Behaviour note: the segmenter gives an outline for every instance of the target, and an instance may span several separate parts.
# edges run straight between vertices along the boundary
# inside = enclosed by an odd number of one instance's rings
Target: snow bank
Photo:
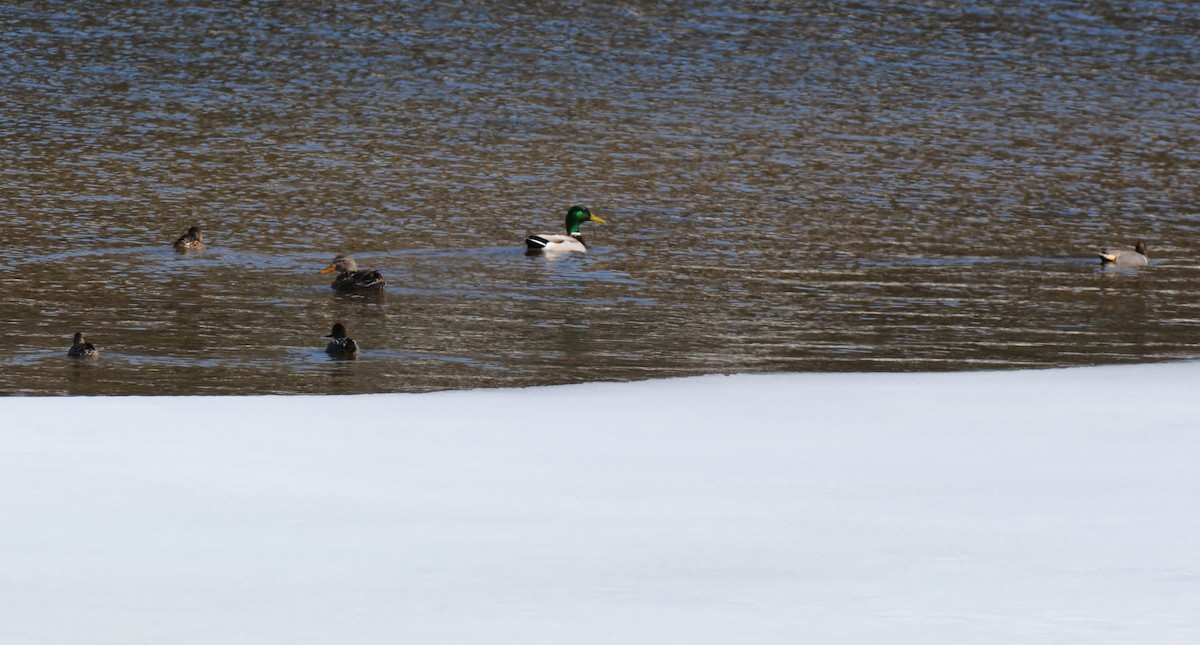
[[[1200,643],[1200,363],[1061,370],[946,374],[815,374],[716,377],[510,390],[326,397],[0,398],[0,642],[23,643],[922,643]]]

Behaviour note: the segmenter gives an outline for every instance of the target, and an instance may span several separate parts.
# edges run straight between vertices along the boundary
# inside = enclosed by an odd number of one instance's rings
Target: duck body
[[[345,326],[340,322],[334,324],[331,333],[325,337],[332,339],[327,343],[326,352],[333,357],[346,358],[353,358],[357,356],[358,352],[358,347],[356,342],[347,336]]]
[[[386,286],[386,282],[378,271],[359,270],[341,273],[332,282],[331,287],[339,291],[363,291],[380,290]]]
[[[68,356],[72,358],[90,358],[98,356],[99,352],[93,344],[85,341],[81,333],[75,332],[73,339],[73,343],[68,352]]]
[[[327,343],[326,352],[330,355],[336,357],[348,358],[357,357],[358,349],[356,342],[350,338],[335,338]]]
[[[562,252],[566,251],[587,252],[587,246],[581,234],[566,235],[554,234],[537,234],[526,237],[525,242],[528,251],[537,252]]]
[[[605,223],[604,219],[592,214],[585,206],[575,205],[568,210],[565,221],[567,234],[538,234],[530,235],[525,238],[525,243],[528,254],[568,252],[586,252],[588,247],[579,229],[582,223],[587,222]]]
[[[386,286],[386,282],[380,272],[369,270],[359,270],[354,259],[348,256],[337,256],[330,265],[319,272],[323,274],[338,271],[331,285],[332,288],[340,292],[365,292],[380,291]]]
[[[177,252],[186,252],[203,250],[206,246],[202,238],[202,231],[198,226],[193,226],[172,245]]]
[[[1121,266],[1143,266],[1148,265],[1148,258],[1144,241],[1138,241],[1133,250],[1123,249],[1109,250],[1111,249],[1103,249],[1097,254],[1100,258],[1103,264],[1109,264]]]

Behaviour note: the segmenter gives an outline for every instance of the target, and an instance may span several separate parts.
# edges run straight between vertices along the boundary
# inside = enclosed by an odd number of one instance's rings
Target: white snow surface
[[[975,373],[743,375],[521,389],[347,396],[0,398],[0,643],[108,644],[679,643],[1200,643],[1200,362],[1137,366]]]

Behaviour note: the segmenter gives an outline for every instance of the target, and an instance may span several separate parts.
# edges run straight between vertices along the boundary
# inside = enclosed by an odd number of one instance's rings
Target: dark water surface
[[[528,385],[722,372],[971,369],[1063,366],[1200,358],[1200,3],[1172,1],[1060,2],[934,0],[903,9],[890,2],[406,2],[348,3],[201,2],[19,2],[0,7],[0,151],[0,392],[11,394],[369,392]],[[520,240],[528,232],[557,230],[572,203],[586,203],[609,223],[589,226],[592,253],[554,259],[524,256]],[[339,251],[383,272],[391,284],[384,299],[337,296],[318,272]],[[1131,245],[1145,238],[1154,263],[1135,271],[1103,270],[1092,255],[1102,245]],[[358,361],[333,361],[323,354],[324,335],[337,319],[366,349]],[[169,246],[193,222],[208,231],[209,251],[184,257]],[[71,361],[64,355],[76,329],[102,348],[98,361]]]

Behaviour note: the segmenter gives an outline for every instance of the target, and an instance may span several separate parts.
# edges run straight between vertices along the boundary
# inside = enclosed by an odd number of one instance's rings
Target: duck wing
[[[336,277],[333,283],[334,288],[340,290],[362,290],[379,289],[385,286],[386,282],[380,272],[367,270],[361,270],[357,271],[344,273]]]

